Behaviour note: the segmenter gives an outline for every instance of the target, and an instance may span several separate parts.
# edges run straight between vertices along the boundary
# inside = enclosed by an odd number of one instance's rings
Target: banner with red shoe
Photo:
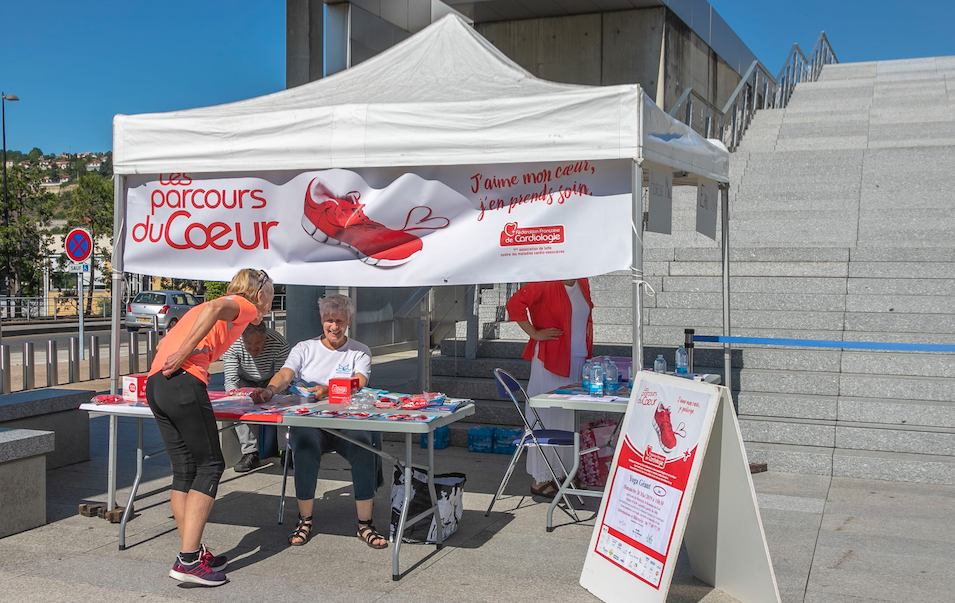
[[[175,173],[156,176],[129,176],[127,182],[124,270],[147,274],[167,274],[174,264],[176,277],[207,280],[226,280],[240,267],[264,268],[278,283],[335,286],[417,286],[551,280],[590,276],[629,268],[631,261],[631,222],[630,161],[614,160],[466,166],[444,166],[413,169],[371,168],[354,170],[336,169],[294,173],[275,172],[245,176]]]

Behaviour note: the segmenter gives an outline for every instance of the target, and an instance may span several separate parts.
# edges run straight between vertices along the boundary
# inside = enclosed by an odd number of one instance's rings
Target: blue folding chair
[[[484,515],[488,517],[495,503],[501,496],[517,463],[526,448],[536,448],[541,450],[543,459],[556,484],[562,484],[543,451],[545,447],[569,447],[574,449],[575,460],[580,458],[580,435],[572,431],[545,429],[543,423],[535,410],[528,405],[534,416],[534,424],[530,424],[521,406],[521,402],[527,402],[529,396],[517,380],[503,369],[498,368],[493,370],[497,381],[498,391],[501,398],[511,398],[523,422],[524,434],[513,442],[516,449],[497,491]],[[579,521],[574,508],[565,494],[561,494],[575,521]],[[557,459],[565,476],[570,475],[558,455]],[[576,490],[571,483],[570,488]]]

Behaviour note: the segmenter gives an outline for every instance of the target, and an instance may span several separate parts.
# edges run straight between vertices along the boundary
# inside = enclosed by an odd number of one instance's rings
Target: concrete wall
[[[694,91],[721,110],[740,81],[740,75],[708,46],[706,42],[671,12],[667,11],[666,21],[665,86],[665,99],[663,108],[669,111],[688,86],[692,87]]]
[[[623,11],[485,23],[476,24],[476,29],[510,58],[538,77],[561,82],[590,85],[606,85],[638,83],[665,109],[669,110],[687,87],[691,87],[710,102],[721,108],[741,78],[705,41],[671,11],[663,7]],[[663,59],[663,97],[659,93],[662,55]]]

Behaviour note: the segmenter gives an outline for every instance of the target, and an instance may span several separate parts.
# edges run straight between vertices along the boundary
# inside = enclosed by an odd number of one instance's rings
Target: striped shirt
[[[263,351],[259,355],[254,357],[246,351],[243,338],[235,341],[222,357],[224,364],[224,375],[225,391],[229,391],[240,387],[239,380],[255,382],[267,381],[277,372],[281,369],[289,354],[290,348],[285,338],[274,330],[267,328],[265,345]]]

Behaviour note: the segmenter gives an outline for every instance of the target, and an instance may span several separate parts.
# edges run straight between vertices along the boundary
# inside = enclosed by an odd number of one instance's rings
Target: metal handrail
[[[802,81],[816,81],[825,65],[839,62],[823,30],[818,38],[808,60],[797,43],[793,45],[778,75],[774,78],[758,60],[754,60],[744,74],[722,110],[718,108],[690,87],[685,90],[669,112],[671,116],[676,117],[707,138],[719,138],[730,151],[735,151],[757,110],[768,108],[783,108],[787,106],[796,84]],[[702,105],[699,130],[694,127],[694,102]]]
[[[825,65],[839,62],[824,31],[822,31],[810,53],[811,58],[807,58],[798,45],[794,43],[777,77],[781,87],[780,96],[775,107],[780,108],[786,107],[796,86],[800,81],[816,81]]]
[[[718,118],[717,131],[722,132],[724,127],[723,112],[689,86],[684,92],[670,111],[670,116],[676,116],[685,107],[681,120],[692,128],[694,120],[694,108],[697,101],[704,106],[700,112],[701,124],[700,133],[707,138],[711,138],[714,127],[714,118]]]

